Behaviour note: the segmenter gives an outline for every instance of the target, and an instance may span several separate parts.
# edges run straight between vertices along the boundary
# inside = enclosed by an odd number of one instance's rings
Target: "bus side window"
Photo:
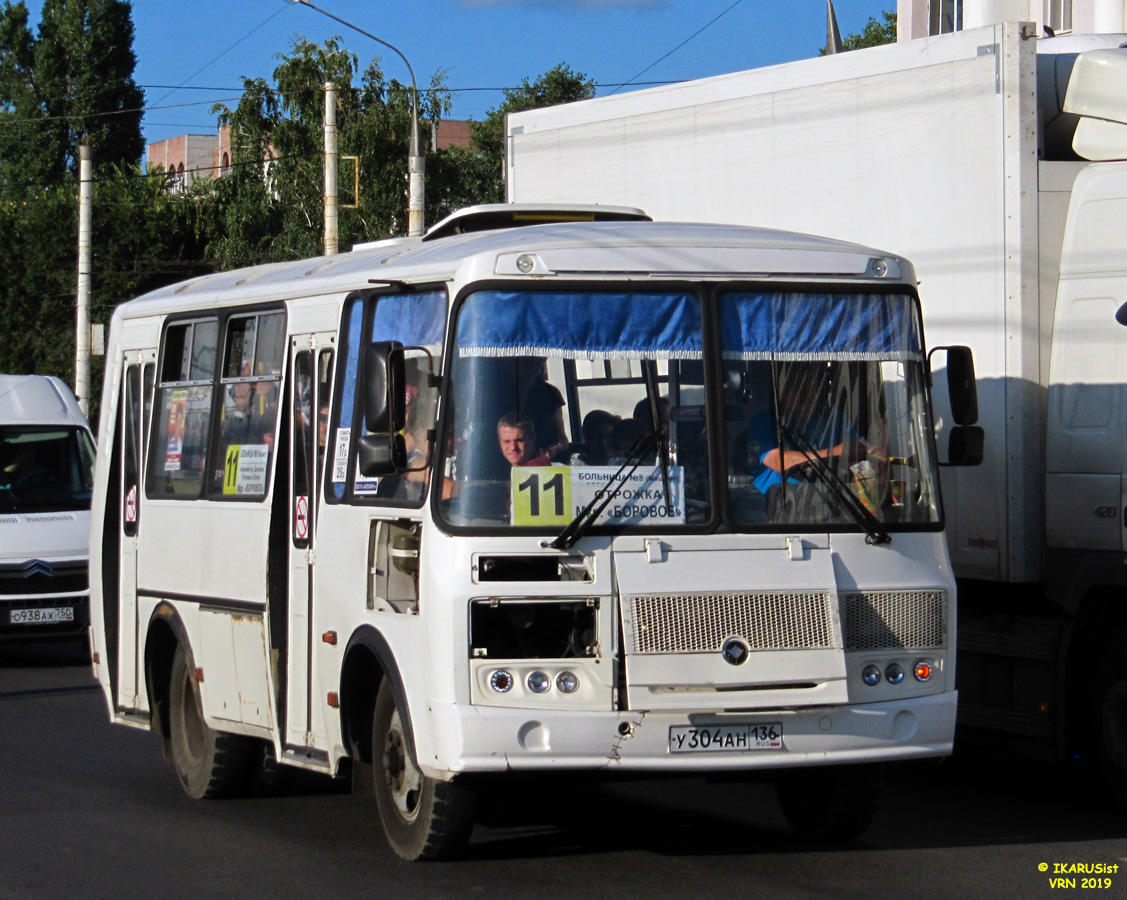
[[[148,463],[147,494],[188,499],[198,497],[202,486],[217,348],[218,321],[214,318],[187,322],[176,322],[166,327],[163,341],[161,368],[156,400],[157,416]]]
[[[132,365],[126,370],[125,385],[125,402],[123,406],[122,445],[124,454],[122,503],[123,502],[122,520],[124,534],[132,536],[137,534],[139,516],[138,497],[139,484],[140,392],[139,366]]]
[[[267,492],[269,467],[275,443],[285,332],[284,314],[272,312],[230,317],[227,324],[222,371],[215,460],[211,490],[226,497],[261,499]]]

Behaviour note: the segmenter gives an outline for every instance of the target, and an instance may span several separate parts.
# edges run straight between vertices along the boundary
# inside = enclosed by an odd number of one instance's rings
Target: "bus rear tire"
[[[452,857],[463,849],[469,839],[473,824],[473,794],[463,786],[450,782],[443,782],[427,776],[418,768],[403,720],[388,679],[384,678],[378,692],[373,716],[372,743],[373,790],[378,811],[388,843],[398,856],[407,860],[432,860]]]
[[[211,729],[204,720],[198,685],[193,675],[192,658],[187,648],[181,643],[175,652],[170,679],[169,716],[171,756],[180,781],[186,793],[194,799],[226,797],[240,794],[246,789],[253,762],[253,746],[249,739]]]
[[[845,841],[857,838],[869,827],[878,809],[883,787],[883,766],[875,764],[811,768],[800,768],[783,773],[776,781],[776,793],[784,814],[793,831],[803,839],[820,842]]]

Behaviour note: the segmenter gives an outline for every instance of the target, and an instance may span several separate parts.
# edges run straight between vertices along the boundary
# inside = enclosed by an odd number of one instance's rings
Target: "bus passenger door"
[[[330,346],[331,335],[296,336],[293,341],[292,418],[290,505],[290,563],[286,677],[285,746],[298,753],[324,743],[325,732],[323,716],[314,716],[315,681],[313,664],[315,641],[313,594],[314,562],[316,550],[316,525],[324,466],[324,446],[328,423],[333,352]]]
[[[122,707],[136,709],[142,708],[140,696],[140,658],[141,654],[137,602],[137,537],[141,524],[143,453],[151,403],[155,353],[127,353],[123,370],[123,380],[121,460],[120,562],[118,591],[119,627],[118,654],[118,695],[114,701]]]

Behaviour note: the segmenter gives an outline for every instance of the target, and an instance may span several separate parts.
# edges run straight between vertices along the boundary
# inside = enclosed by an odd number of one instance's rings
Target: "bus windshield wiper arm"
[[[847,508],[867,534],[867,542],[871,544],[891,543],[891,536],[879,521],[841,479],[800,430],[787,425],[780,424],[779,429],[783,436],[790,440],[803,455],[822,481],[832,487],[844,501]],[[783,472],[784,482],[787,475]]]
[[[644,369],[646,383],[648,404],[651,418],[651,428],[657,448],[657,455],[660,462],[666,510],[672,513],[672,500],[670,492],[670,471],[668,442],[662,429],[658,407],[658,399],[656,377],[656,367],[652,360],[647,360]]]
[[[625,460],[617,471],[613,473],[605,485],[597,491],[592,499],[575,517],[556,538],[549,542],[544,542],[543,546],[558,549],[568,549],[576,543],[594,523],[605,508],[618,494],[629,478],[638,467],[644,455],[660,437],[652,432],[640,436],[632,446]]]

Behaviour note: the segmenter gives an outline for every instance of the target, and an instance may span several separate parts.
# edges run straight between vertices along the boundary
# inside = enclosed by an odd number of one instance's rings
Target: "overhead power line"
[[[695,32],[671,50],[666,53],[654,62],[642,70],[633,77],[609,93],[615,94],[620,88],[635,83],[636,79],[650,70],[688,43],[741,3],[744,0],[736,0],[732,4]]]

